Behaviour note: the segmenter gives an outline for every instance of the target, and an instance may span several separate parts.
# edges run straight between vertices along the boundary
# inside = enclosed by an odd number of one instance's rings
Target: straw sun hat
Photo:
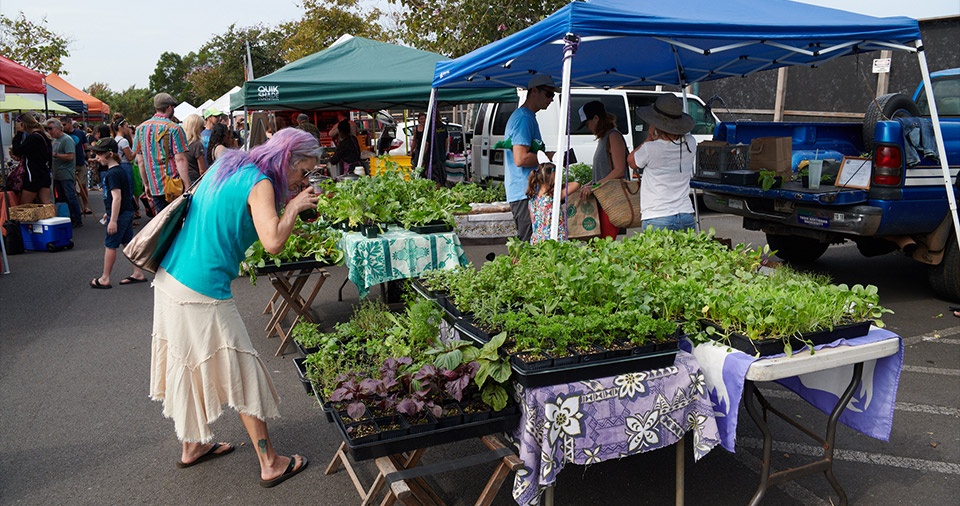
[[[673,94],[664,94],[657,98],[656,102],[651,106],[639,108],[637,113],[643,121],[661,131],[677,135],[682,135],[691,131],[695,125],[694,119],[688,114],[683,112],[682,100]]]

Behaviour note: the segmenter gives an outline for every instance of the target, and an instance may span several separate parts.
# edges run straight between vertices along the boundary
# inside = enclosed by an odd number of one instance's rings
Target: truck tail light
[[[902,159],[900,149],[893,146],[878,146],[875,151],[875,166],[872,181],[874,185],[885,186],[900,186],[902,179]]]

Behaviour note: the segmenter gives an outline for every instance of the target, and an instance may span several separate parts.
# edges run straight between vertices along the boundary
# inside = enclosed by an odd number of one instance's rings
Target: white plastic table
[[[856,346],[840,346],[820,349],[814,354],[804,351],[791,356],[756,360],[749,368],[744,387],[744,403],[749,415],[760,429],[763,435],[763,452],[760,483],[749,505],[759,504],[768,488],[777,484],[805,476],[822,472],[840,498],[840,505],[847,505],[847,497],[833,473],[833,456],[837,422],[861,382],[864,362],[893,355],[899,352],[900,340],[897,336],[880,341]],[[829,417],[825,433],[823,437],[772,407],[755,387],[755,382],[771,381],[847,366],[854,365],[851,380]],[[772,436],[766,421],[767,412],[773,413],[824,446],[824,456],[820,460],[790,469],[771,472]],[[762,409],[762,417],[754,402],[754,397]]]

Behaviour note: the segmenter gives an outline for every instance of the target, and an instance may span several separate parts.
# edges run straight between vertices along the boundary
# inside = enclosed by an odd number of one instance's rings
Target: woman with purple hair
[[[278,398],[268,371],[255,350],[232,297],[230,283],[237,275],[247,247],[259,239],[268,252],[278,253],[290,235],[299,212],[316,206],[317,199],[311,186],[287,201],[288,190],[301,183],[304,173],[313,169],[321,152],[316,138],[301,130],[287,129],[277,132],[271,140],[248,153],[229,149],[210,169],[196,187],[187,219],[156,274],[150,393],[151,398],[163,402],[163,415],[174,420],[177,437],[182,443],[182,452],[178,467],[189,467],[233,452],[234,445],[214,442],[209,425],[220,416],[224,403],[237,410],[259,458],[261,487],[272,487],[304,470],[309,461],[300,455],[280,456],[275,452],[267,431],[265,419],[278,417]]]

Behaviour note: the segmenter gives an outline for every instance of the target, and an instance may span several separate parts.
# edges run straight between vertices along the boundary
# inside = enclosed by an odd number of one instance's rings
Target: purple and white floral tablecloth
[[[512,435],[519,446],[519,456],[525,465],[516,475],[513,490],[514,499],[522,506],[539,504],[542,489],[555,483],[557,475],[567,462],[584,465],[641,453],[669,446],[675,443],[687,432],[692,432],[695,457],[697,461],[719,443],[719,435],[703,374],[692,354],[680,350],[672,367],[564,384],[533,388],[518,387],[517,393],[523,414],[517,429]]]

